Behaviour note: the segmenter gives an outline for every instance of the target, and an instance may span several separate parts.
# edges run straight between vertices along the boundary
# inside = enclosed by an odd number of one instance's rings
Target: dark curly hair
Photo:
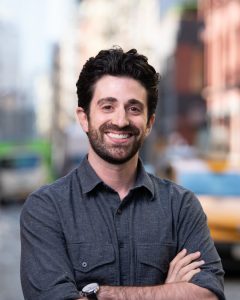
[[[95,57],[91,57],[85,64],[79,76],[79,78],[76,84],[77,88],[78,102],[78,106],[83,108],[87,115],[89,115],[89,108],[93,95],[96,82],[104,75],[121,76],[126,76],[135,79],[146,88],[148,101],[148,119],[155,112],[158,99],[158,91],[159,75],[149,63],[147,57],[138,53],[136,49],[132,49],[126,52],[125,52],[119,47],[115,47],[108,50],[101,50]]]

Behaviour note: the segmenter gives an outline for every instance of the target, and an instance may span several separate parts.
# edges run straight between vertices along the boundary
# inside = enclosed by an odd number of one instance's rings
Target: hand
[[[201,271],[200,266],[206,263],[202,260],[198,261],[195,261],[200,257],[201,253],[200,252],[196,252],[188,254],[186,249],[181,250],[176,256],[170,263],[170,265],[165,283],[187,282],[191,280],[193,276]]]

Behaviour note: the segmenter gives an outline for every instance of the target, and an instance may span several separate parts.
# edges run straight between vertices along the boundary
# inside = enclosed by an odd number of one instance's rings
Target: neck
[[[94,152],[90,151],[88,155],[88,160],[90,164],[97,174],[103,181],[106,184],[112,188],[118,193],[121,200],[126,196],[131,188],[134,184],[136,176],[137,167],[138,159],[138,153],[132,158],[128,161],[122,164],[117,165],[109,163],[97,156]]]

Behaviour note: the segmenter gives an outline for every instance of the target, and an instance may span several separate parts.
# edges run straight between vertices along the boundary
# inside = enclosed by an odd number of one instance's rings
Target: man
[[[158,74],[148,63],[146,58],[133,49],[125,53],[120,47],[108,50],[100,51],[98,55],[89,59],[84,66],[77,82],[78,105],[77,112],[78,119],[90,142],[88,154],[77,169],[50,185],[41,188],[29,196],[21,215],[21,239],[22,243],[21,266],[21,278],[24,296],[26,300],[97,299],[109,300],[188,299],[225,299],[223,291],[223,272],[220,260],[209,234],[205,216],[198,201],[191,192],[169,181],[160,179],[145,172],[138,154],[140,147],[152,128],[157,101]]]

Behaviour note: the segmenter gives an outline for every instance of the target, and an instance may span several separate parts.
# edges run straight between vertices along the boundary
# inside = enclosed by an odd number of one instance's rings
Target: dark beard
[[[94,130],[96,129],[91,129],[91,126],[90,126],[88,134],[89,141],[95,153],[108,163],[115,164],[122,164],[130,160],[139,150],[144,140],[144,136],[134,142],[131,149],[129,151],[129,145],[117,145],[113,146],[105,145],[104,140],[104,133],[112,130],[116,132],[118,131],[124,133],[130,134],[137,137],[140,133],[139,129],[133,125],[129,125],[123,128],[119,128],[118,126],[111,124],[104,124],[100,126],[99,131]]]

